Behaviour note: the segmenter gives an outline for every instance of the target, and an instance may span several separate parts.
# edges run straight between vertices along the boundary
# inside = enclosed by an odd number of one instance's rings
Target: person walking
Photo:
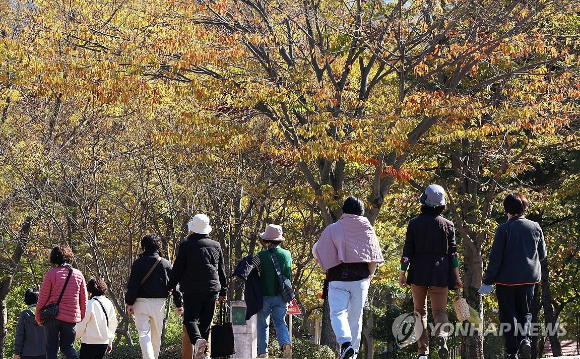
[[[44,326],[46,337],[46,347],[47,359],[57,359],[58,348],[67,359],[78,359],[78,354],[73,345],[76,334],[76,323],[80,322],[85,316],[87,301],[87,295],[85,279],[83,275],[79,270],[72,267],[74,260],[74,255],[71,249],[65,245],[52,248],[50,255],[50,261],[54,268],[45,273],[40,290],[35,314],[35,318],[38,324]],[[58,302],[59,311],[55,318],[45,323],[42,322],[40,311],[44,306]],[[62,297],[59,301],[62,292]]]
[[[511,193],[504,198],[503,205],[508,218],[507,222],[499,225],[496,231],[483,280],[479,292],[485,295],[492,291],[495,283],[499,310],[499,318],[503,328],[508,328],[502,332],[505,340],[505,351],[507,359],[531,359],[531,335],[530,330],[532,317],[531,310],[535,287],[541,279],[541,261],[547,257],[546,246],[542,229],[538,223],[525,218],[524,214],[529,204],[525,196],[519,193]]]
[[[428,359],[430,351],[427,326],[427,295],[429,295],[432,313],[436,326],[435,335],[438,348],[439,359],[448,359],[447,337],[449,329],[447,311],[448,288],[457,289],[463,287],[460,277],[454,226],[452,222],[444,218],[442,214],[446,207],[445,191],[440,185],[432,184],[427,187],[419,199],[421,206],[421,214],[408,222],[399,276],[399,284],[403,288],[410,284],[414,307],[415,331],[418,347],[418,359]]]
[[[87,289],[90,299],[88,303],[86,314],[84,319],[77,325],[76,338],[81,340],[80,355],[80,359],[104,359],[105,355],[110,353],[112,349],[112,342],[114,338],[118,322],[113,303],[104,295],[108,289],[106,284],[101,278],[91,278],[87,284]]]
[[[363,307],[366,301],[370,283],[378,265],[384,262],[379,243],[372,225],[364,215],[364,204],[361,199],[350,195],[344,202],[342,209],[343,214],[338,221],[326,227],[312,250],[315,259],[326,272],[326,278],[328,282],[328,301],[330,308],[331,325],[341,348],[340,359],[348,359],[356,357],[359,351],[362,328]]]
[[[279,266],[280,271],[286,278],[291,279],[292,256],[289,251],[280,247],[280,245],[284,240],[282,226],[274,224],[269,224],[260,236],[261,242],[266,248],[259,252],[253,257],[252,262],[253,266],[259,270],[259,280],[263,303],[263,307],[257,314],[257,346],[258,358],[268,358],[269,329],[270,319],[272,319],[276,333],[278,342],[283,358],[292,358],[292,345],[288,327],[285,320],[288,304],[280,294],[279,281],[277,272],[274,263],[273,255]]]
[[[161,257],[159,253],[160,247],[160,239],[149,233],[141,239],[141,247],[143,251],[132,265],[131,271],[127,285],[125,300],[127,307],[127,314],[134,315],[135,324],[138,334],[143,359],[158,359],[160,350],[165,306],[165,300],[168,295],[167,288],[168,280],[171,274],[171,263],[166,259]],[[175,289],[173,296],[176,307],[181,307],[181,293]]]
[[[24,301],[27,306],[25,310],[20,313],[16,328],[13,359],[46,359],[46,337],[44,328],[40,326],[35,319],[35,314],[39,293],[31,289],[27,289],[24,296]]]
[[[194,359],[209,358],[207,341],[208,341],[210,328],[214,313],[216,300],[223,301],[227,300],[227,285],[223,253],[219,243],[209,238],[209,234],[212,230],[209,217],[204,214],[196,214],[188,224],[188,236],[180,245],[167,288],[168,292],[175,289],[179,283],[179,290],[183,293],[183,307],[177,307],[177,313],[183,315],[183,323],[186,329],[190,342],[194,344]]]

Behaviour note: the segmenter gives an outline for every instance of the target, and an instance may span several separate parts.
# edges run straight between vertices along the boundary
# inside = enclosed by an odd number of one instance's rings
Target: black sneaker
[[[352,359],[355,353],[354,348],[353,349],[352,345],[348,345],[348,346],[342,349],[341,352],[339,359]]]
[[[447,348],[446,338],[442,336],[438,336],[436,339],[436,343],[439,348],[438,350],[438,354],[440,359],[448,359],[449,355],[448,346]]]
[[[518,356],[521,359],[531,359],[531,344],[529,340],[525,339],[521,341]]]
[[[517,359],[517,355],[515,354],[507,354],[506,357],[506,359]]]

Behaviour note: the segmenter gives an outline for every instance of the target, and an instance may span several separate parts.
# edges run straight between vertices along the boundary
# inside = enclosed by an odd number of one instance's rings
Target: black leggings
[[[91,344],[81,343],[80,354],[80,359],[104,359],[108,345],[106,344]]]

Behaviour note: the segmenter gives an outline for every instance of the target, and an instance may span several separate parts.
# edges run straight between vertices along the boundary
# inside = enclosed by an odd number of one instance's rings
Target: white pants
[[[331,324],[339,346],[349,341],[357,353],[359,349],[362,329],[362,321],[363,309],[367,296],[370,283],[370,279],[366,278],[358,281],[331,281],[329,284],[328,299],[330,310]]]
[[[165,298],[137,298],[133,307],[135,324],[138,334],[143,359],[157,359],[159,355],[161,343],[161,335],[163,326],[165,303]]]

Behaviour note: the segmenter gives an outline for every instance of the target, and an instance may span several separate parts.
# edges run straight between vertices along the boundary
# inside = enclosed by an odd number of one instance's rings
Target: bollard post
[[[231,301],[230,304],[231,311],[230,312],[234,335],[236,352],[231,358],[255,358],[257,355],[257,334],[256,317],[254,314],[247,322],[245,318],[246,312],[246,306],[245,301]]]

